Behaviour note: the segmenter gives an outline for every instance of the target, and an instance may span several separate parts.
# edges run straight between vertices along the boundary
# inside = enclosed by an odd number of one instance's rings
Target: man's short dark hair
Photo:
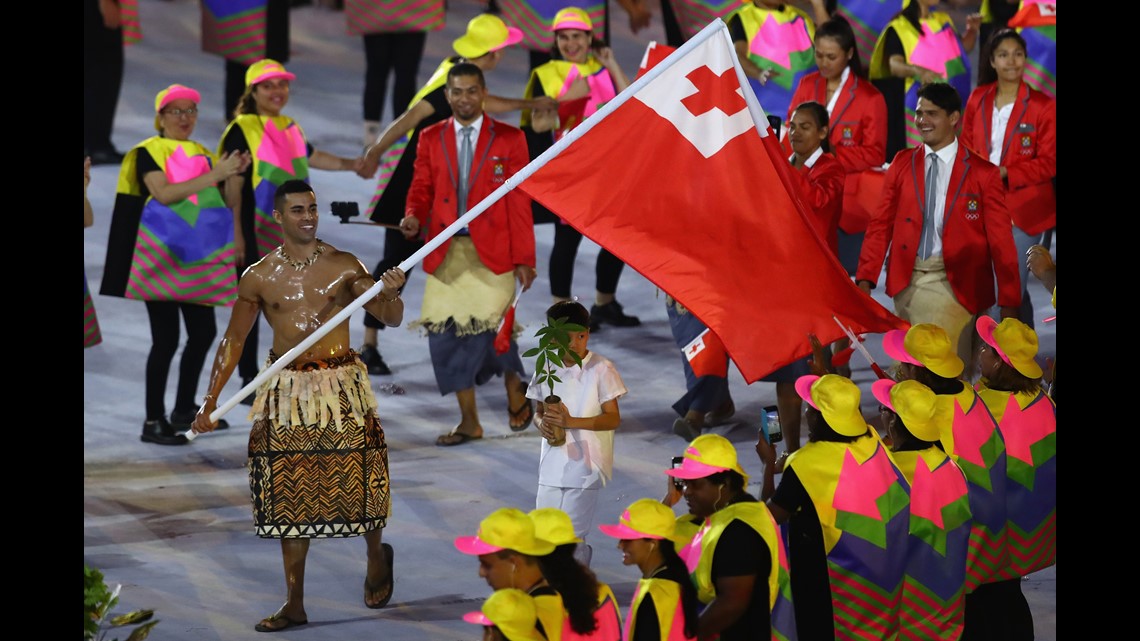
[[[955,112],[961,112],[962,108],[962,104],[961,97],[956,89],[950,85],[944,82],[934,82],[922,86],[917,93],[918,98],[921,98],[932,103],[938,107],[946,111],[948,115]]]
[[[462,76],[477,76],[480,87],[485,87],[485,78],[481,68],[474,64],[469,62],[461,62],[452,66],[449,70],[447,76],[447,84],[450,85],[452,78]]]
[[[546,317],[556,319],[567,318],[568,322],[578,324],[588,329],[589,325],[589,311],[580,303],[576,301],[561,301],[549,307],[546,312]]]
[[[274,208],[278,211],[284,211],[284,204],[288,195],[298,193],[303,193],[310,192],[315,194],[314,190],[307,182],[297,179],[292,179],[284,182],[277,189],[274,196]]]

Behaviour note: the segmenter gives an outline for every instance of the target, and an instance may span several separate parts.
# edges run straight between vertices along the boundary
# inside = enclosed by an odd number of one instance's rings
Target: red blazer
[[[1005,201],[1006,193],[996,166],[960,143],[951,173],[945,210],[942,245],[948,280],[958,301],[972,313],[980,313],[995,304],[994,287],[995,272],[998,286],[997,303],[1004,307],[1018,307],[1021,299],[1019,259],[1012,235],[1012,225]],[[925,146],[900,150],[886,173],[881,203],[868,225],[855,278],[877,283],[888,247],[890,251],[886,277],[886,293],[893,297],[909,285],[921,237],[925,196]]]
[[[847,174],[845,181],[845,193],[851,195],[844,198],[840,226],[848,233],[864,232],[869,214],[854,205],[861,171],[881,166],[886,160],[887,123],[886,104],[881,92],[868,80],[850,74],[844,86],[839,89],[840,95],[830,117],[829,141],[834,155]],[[791,112],[802,102],[813,100],[826,106],[826,80],[815,70],[802,78],[793,96],[787,119],[791,119]]]
[[[813,215],[811,220],[813,227],[831,250],[838,258],[838,233],[841,210],[843,201],[844,175],[843,167],[831,154],[824,152],[809,170],[798,166],[795,171],[789,172],[797,193]]]
[[[424,128],[419,138],[412,182],[406,199],[405,214],[417,216],[427,239],[433,238],[458,219],[456,200],[458,184],[457,145],[453,117]],[[518,265],[536,266],[536,258],[531,199],[518,189],[513,189],[470,222],[468,228],[479,257],[486,267],[498,275],[512,270]],[[474,148],[468,195],[468,209],[475,206],[526,165],[530,160],[525,136],[520,129],[485,116]],[[449,238],[423,260],[423,270],[431,274],[442,263],[450,243]]]
[[[1007,204],[1014,222],[1022,230],[1030,234],[1038,234],[1056,226],[1056,200],[1053,180],[1056,175],[1056,101],[1022,82],[1006,129],[1002,150],[1000,165],[1007,168]],[[996,94],[996,82],[976,87],[968,99],[962,122],[961,141],[978,154],[989,158],[993,111]]]

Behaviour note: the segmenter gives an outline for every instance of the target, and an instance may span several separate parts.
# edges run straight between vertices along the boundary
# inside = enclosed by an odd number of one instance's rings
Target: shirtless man
[[[257,536],[281,539],[287,591],[287,601],[276,613],[255,625],[257,631],[276,631],[308,623],[304,602],[304,570],[310,539],[363,536],[367,544],[367,569],[363,598],[367,608],[383,608],[391,598],[393,549],[380,541],[390,505],[387,447],[365,365],[350,347],[349,322],[345,320],[258,388],[251,415],[248,467]],[[246,269],[239,282],[238,297],[214,360],[207,393],[191,428],[196,433],[213,431],[217,424],[210,420],[218,396],[238,363],[247,335],[261,312],[273,331],[273,345],[267,364],[284,354],[377,283],[356,256],[321,241],[316,235],[319,216],[315,193],[306,182],[291,179],[276,190],[273,217],[282,227],[284,244]],[[394,267],[382,274],[383,290],[363,307],[388,326],[398,326],[403,321],[403,303],[398,294],[406,275]],[[301,485],[313,491],[296,492]]]

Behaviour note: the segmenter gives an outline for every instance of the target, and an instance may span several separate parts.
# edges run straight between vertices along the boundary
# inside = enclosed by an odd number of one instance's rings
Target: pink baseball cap
[[[688,479],[705,478],[717,473],[729,470],[739,473],[747,484],[748,476],[739,465],[735,448],[726,438],[717,434],[704,434],[694,439],[686,449],[681,467],[666,469],[665,473],[673,478]]]
[[[463,620],[469,623],[486,626],[496,626],[508,641],[545,641],[545,637],[537,631],[538,616],[534,598],[525,592],[516,588],[505,588],[496,591],[486,599],[480,611],[469,612],[463,615]]]
[[[264,81],[275,78],[284,78],[291,81],[296,78],[295,74],[287,71],[282,64],[272,59],[267,58],[256,62],[250,65],[246,72],[245,78],[247,88]]]
[[[527,514],[515,508],[500,508],[482,520],[475,536],[458,536],[454,541],[455,547],[464,554],[475,555],[489,554],[507,549],[529,556],[544,556],[554,551],[556,545],[536,536],[534,522]]]
[[[201,103],[200,93],[196,90],[180,84],[173,84],[157,93],[155,100],[155,112],[159,112],[170,103],[176,100],[183,99],[189,100],[195,103]]]
[[[672,540],[676,526],[676,517],[671,508],[656,500],[648,498],[643,498],[631,504],[622,514],[618,524],[603,524],[598,526],[603,533],[614,538],[626,540],[647,538],[659,540],[668,538]]]
[[[566,7],[558,12],[555,16],[551,27],[551,31],[555,31],[563,29],[576,29],[588,32],[592,32],[592,21],[587,12],[579,7]]]

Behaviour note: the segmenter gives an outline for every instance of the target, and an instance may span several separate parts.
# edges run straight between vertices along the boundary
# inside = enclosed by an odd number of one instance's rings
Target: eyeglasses
[[[171,115],[176,118],[181,117],[183,114],[189,117],[193,117],[197,115],[198,109],[193,107],[186,109],[173,109],[165,110],[163,113],[167,115]]]

